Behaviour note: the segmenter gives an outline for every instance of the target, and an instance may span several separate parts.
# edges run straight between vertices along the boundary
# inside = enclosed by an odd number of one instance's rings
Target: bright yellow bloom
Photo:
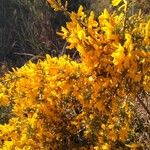
[[[77,24],[77,35],[80,40],[84,40],[86,36],[86,32],[85,34],[84,28],[83,30],[79,24]]]
[[[125,56],[124,51],[124,47],[119,43],[116,47],[116,49],[112,54],[111,56],[113,57],[113,61],[114,65],[117,65],[123,61]]]
[[[110,150],[111,149],[109,144],[106,143],[102,146],[102,150]]]
[[[82,21],[86,16],[83,10],[83,6],[81,4],[78,10],[77,14],[81,19]]]
[[[3,150],[12,150],[13,149],[13,145],[14,145],[13,141],[5,141],[4,143]]]
[[[102,21],[106,19],[109,19],[110,15],[108,11],[106,10],[108,9],[104,9],[103,13],[98,17],[100,25],[102,23],[104,23]]]
[[[57,34],[63,37],[63,39],[67,38],[69,33],[69,32],[66,28],[62,27],[61,26],[61,31],[64,33],[57,32]]]
[[[9,97],[3,93],[0,93],[0,105],[7,106],[9,103]]]
[[[119,3],[123,0],[112,0],[112,5],[115,6],[119,5]]]
[[[145,35],[144,42],[148,44],[150,44],[150,19],[146,25],[145,30]]]
[[[63,6],[62,7],[61,1],[57,0],[47,0],[48,2],[55,11],[57,11],[62,10]]]
[[[132,51],[134,47],[132,39],[132,36],[128,33],[126,33],[125,36],[126,42],[125,40],[124,46],[126,49],[128,53],[128,55],[131,55],[131,51]]]

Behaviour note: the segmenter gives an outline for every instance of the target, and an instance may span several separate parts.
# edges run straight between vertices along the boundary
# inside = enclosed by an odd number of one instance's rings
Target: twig
[[[64,53],[65,55],[67,43],[66,41],[65,43],[60,54],[58,55],[61,56],[62,56]]]
[[[14,54],[26,56],[31,56],[33,58],[29,59],[32,61],[38,58],[46,58],[44,57],[39,55],[35,55],[27,53],[19,53],[15,52]]]
[[[14,54],[18,55],[22,55],[27,56],[35,57],[35,55],[27,53],[19,53],[15,52]]]

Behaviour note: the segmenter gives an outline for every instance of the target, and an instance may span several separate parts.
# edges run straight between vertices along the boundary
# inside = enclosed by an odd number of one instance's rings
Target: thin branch
[[[27,53],[19,53],[15,52],[14,54],[19,55],[28,56],[35,57],[35,55]]]
[[[60,54],[58,55],[60,56],[64,55],[66,51],[67,42],[65,42],[65,43]]]
[[[32,61],[39,58],[46,58],[44,57],[39,55],[35,55],[27,53],[18,53],[16,52],[13,54],[26,56],[31,56],[30,62],[31,61]]]

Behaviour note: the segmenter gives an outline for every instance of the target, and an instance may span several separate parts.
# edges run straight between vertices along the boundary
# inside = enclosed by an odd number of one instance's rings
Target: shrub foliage
[[[137,144],[131,144],[133,132],[131,122],[133,113],[132,108],[134,101],[138,94],[142,91],[150,92],[150,54],[149,50],[150,46],[150,23],[149,19],[144,19],[140,13],[133,16],[128,16],[128,10],[130,7],[130,2],[113,0],[113,6],[121,5],[118,10],[110,14],[106,9],[98,18],[94,18],[94,11],[88,17],[80,6],[77,13],[67,11],[67,2],[64,7],[59,0],[47,0],[55,10],[62,10],[70,17],[70,21],[66,23],[66,27],[62,27],[61,32],[57,33],[68,42],[68,48],[71,49],[75,48],[80,54],[80,62],[73,61],[65,55],[58,58],[47,55],[44,61],[39,60],[37,64],[29,62],[21,68],[15,69],[11,72],[7,73],[4,77],[0,79],[0,104],[4,106],[12,105],[12,117],[7,124],[0,125],[0,148],[5,150],[22,149],[28,150],[37,149],[43,150],[56,149],[93,149],[98,150],[121,149],[127,149],[127,147],[135,148]]]

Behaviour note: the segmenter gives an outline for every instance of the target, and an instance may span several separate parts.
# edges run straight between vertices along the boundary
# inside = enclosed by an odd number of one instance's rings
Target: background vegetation
[[[64,25],[67,19],[61,12],[57,13],[52,10],[49,6],[46,0],[0,0],[0,62],[1,72],[16,66],[22,66],[27,60],[32,59],[37,60],[37,58],[42,57],[46,52],[54,56],[61,54],[62,49],[65,45],[64,41],[60,39],[61,38],[56,35],[56,31],[60,30],[61,25]],[[94,10],[98,15],[105,7],[110,9],[110,0],[106,1],[102,0],[103,1],[95,0],[73,0],[69,5],[69,11],[76,11],[79,5],[82,4],[86,8],[87,12]],[[149,8],[149,0],[138,0],[133,6],[133,12],[137,12],[135,11],[141,9],[145,14],[149,14],[150,9]]]

